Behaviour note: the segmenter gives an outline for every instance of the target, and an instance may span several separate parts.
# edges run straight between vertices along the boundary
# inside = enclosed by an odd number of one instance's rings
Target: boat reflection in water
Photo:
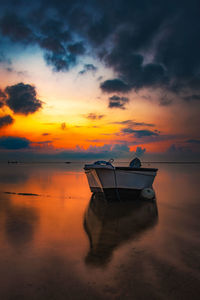
[[[112,254],[115,249],[127,241],[135,239],[139,237],[147,230],[157,224],[158,216],[158,212],[155,198],[153,201],[148,200],[134,199],[134,201],[108,201],[104,194],[99,192],[100,193],[93,193],[84,217],[84,228],[88,236],[90,247],[89,251],[85,259],[86,264],[93,266],[104,266],[108,264],[112,257]]]

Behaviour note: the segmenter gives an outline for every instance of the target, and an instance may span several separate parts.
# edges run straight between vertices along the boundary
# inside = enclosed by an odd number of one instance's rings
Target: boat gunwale
[[[133,171],[149,172],[156,172],[159,170],[156,168],[137,168],[125,167],[121,167],[109,168],[105,166],[97,167],[92,166],[90,167],[84,167],[84,170],[87,171],[94,169],[104,169],[109,170],[113,171],[111,170],[117,170],[115,171],[119,170],[120,172],[120,170],[125,171],[130,171],[135,172]]]
[[[137,171],[152,172],[156,172],[159,170],[156,168],[138,168],[124,167],[115,167],[116,170],[132,171]]]

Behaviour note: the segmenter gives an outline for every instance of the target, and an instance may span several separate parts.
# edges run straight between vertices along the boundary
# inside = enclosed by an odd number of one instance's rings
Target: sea
[[[135,198],[131,201],[109,201],[100,194],[92,194],[89,188],[86,176],[83,169],[84,162],[73,162],[68,164],[64,163],[1,163],[0,170],[0,300],[25,300],[96,299],[167,299],[200,299],[200,163],[146,163],[146,166],[158,168],[158,172],[153,185],[156,196],[154,200],[139,200]]]

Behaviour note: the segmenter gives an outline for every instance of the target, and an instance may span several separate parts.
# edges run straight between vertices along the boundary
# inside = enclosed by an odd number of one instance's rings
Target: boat
[[[84,168],[88,181],[91,192],[103,192],[107,195],[110,194],[115,196],[119,198],[123,197],[124,193],[131,196],[140,194],[142,190],[148,189],[147,192],[151,193],[154,180],[157,173],[158,169],[154,168],[146,168],[142,167],[139,158],[134,158],[128,166],[117,167],[113,166],[113,158],[108,161],[97,161],[92,164],[85,164]]]

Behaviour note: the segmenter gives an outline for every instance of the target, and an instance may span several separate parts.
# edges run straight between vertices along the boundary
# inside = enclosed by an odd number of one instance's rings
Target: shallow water
[[[86,177],[82,170],[82,165],[74,164],[27,164],[5,165],[1,164],[0,170],[0,299],[125,299],[199,299],[200,286],[200,206],[199,185],[200,165],[151,165],[158,167],[159,171],[154,184],[154,189],[156,193],[156,202],[108,203],[100,195],[92,196],[88,186]]]

